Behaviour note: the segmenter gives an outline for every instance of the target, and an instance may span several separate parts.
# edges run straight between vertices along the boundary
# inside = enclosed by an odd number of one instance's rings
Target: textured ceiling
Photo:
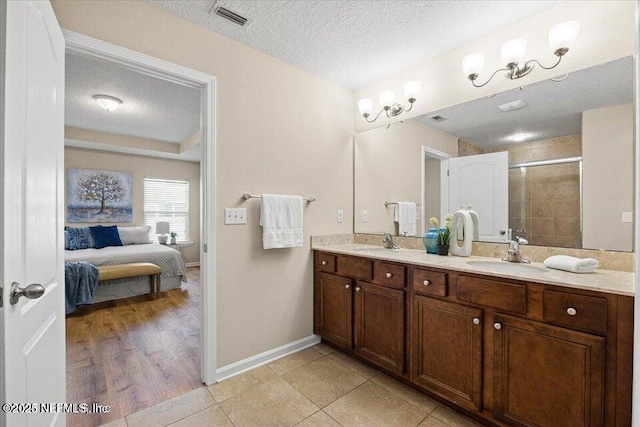
[[[486,97],[430,113],[418,119],[429,126],[437,128],[482,148],[488,148],[516,143],[509,138],[516,133],[524,133],[529,135],[525,142],[581,133],[582,111],[633,102],[633,59],[629,57],[581,70],[570,74],[565,80],[558,82],[548,80],[500,93],[490,98]],[[496,106],[522,99],[529,104],[524,108],[508,112],[501,112]],[[446,121],[437,122],[430,118],[436,115],[444,117]]]
[[[139,73],[115,64],[75,54],[66,55],[65,125],[78,128],[174,143],[182,143],[200,130],[200,91],[195,89]],[[100,107],[92,97],[98,93],[113,96],[124,101],[117,110],[109,112]]]
[[[215,0],[146,0],[151,4],[317,75],[333,81],[346,88],[356,89],[391,76],[403,70],[461,46],[475,39],[554,5],[556,1],[383,1],[360,0],[356,1],[310,0],[301,1],[249,0],[226,0],[220,1],[253,20],[243,28],[209,12]]]

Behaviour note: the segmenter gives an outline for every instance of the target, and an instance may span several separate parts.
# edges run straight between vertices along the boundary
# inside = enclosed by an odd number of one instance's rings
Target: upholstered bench
[[[98,281],[103,281],[127,278],[142,276],[151,276],[151,293],[158,293],[160,289],[161,275],[161,268],[155,264],[149,263],[131,263],[129,264],[124,264],[100,266],[98,267],[99,273]]]

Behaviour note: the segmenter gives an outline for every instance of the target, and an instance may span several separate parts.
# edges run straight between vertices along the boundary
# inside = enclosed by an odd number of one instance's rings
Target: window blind
[[[144,224],[151,227],[150,236],[156,235],[155,231],[156,222],[165,221],[170,223],[170,231],[177,233],[176,240],[182,242],[189,241],[189,181],[146,178],[144,180]]]

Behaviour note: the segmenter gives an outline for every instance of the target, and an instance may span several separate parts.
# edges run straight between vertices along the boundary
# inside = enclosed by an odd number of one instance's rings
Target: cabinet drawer
[[[381,285],[401,289],[405,286],[406,267],[399,265],[382,262],[374,262],[373,278],[372,282]]]
[[[460,275],[457,280],[457,299],[477,304],[517,313],[525,314],[527,310],[526,289],[525,285],[511,283]]]
[[[370,281],[371,281],[372,277],[373,264],[372,260],[357,258],[340,256],[336,258],[337,264],[337,273],[344,276]]]
[[[323,272],[334,273],[335,271],[336,257],[337,256],[323,253],[316,253],[316,257],[315,261],[317,270]]]
[[[583,331],[604,334],[607,329],[607,298],[602,298],[575,294],[550,290],[544,290],[543,294],[544,314],[544,320],[559,325]]]
[[[445,297],[447,294],[447,274],[423,269],[415,268],[413,271],[412,287],[414,292],[421,294]]]

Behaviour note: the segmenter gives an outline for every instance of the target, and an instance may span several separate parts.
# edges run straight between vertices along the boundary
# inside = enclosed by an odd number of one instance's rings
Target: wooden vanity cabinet
[[[415,384],[435,392],[462,406],[481,411],[482,361],[482,324],[483,312],[479,309],[419,295],[413,295],[413,317],[412,334],[413,352],[410,370],[410,380]]]
[[[407,384],[492,426],[545,427],[627,427],[631,425],[631,405],[633,338],[633,298],[600,292],[581,290],[395,262],[316,252],[314,271],[314,331],[327,341],[357,358],[374,365]]]
[[[604,426],[605,338],[567,329],[504,315],[496,315],[494,319],[494,396],[493,413],[495,418],[509,425],[522,427],[537,426],[543,427]]]

